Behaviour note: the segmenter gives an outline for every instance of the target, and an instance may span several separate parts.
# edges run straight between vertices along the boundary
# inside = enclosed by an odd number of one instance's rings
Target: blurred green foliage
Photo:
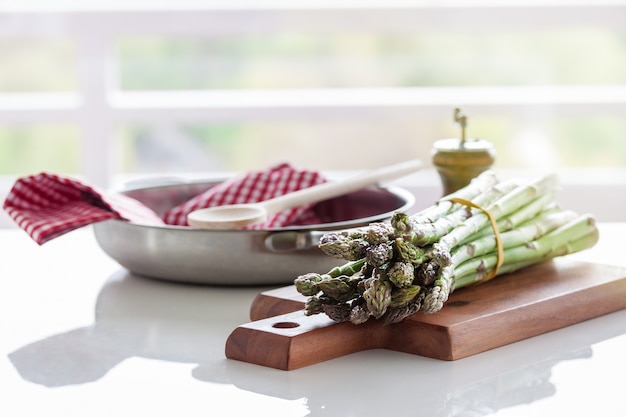
[[[48,92],[76,90],[78,83],[75,45],[70,40],[61,38],[12,38],[0,37],[0,92]]]
[[[233,35],[208,38],[141,36],[128,36],[118,40],[115,52],[120,89],[131,91],[152,90],[324,88],[450,86],[598,85],[626,84],[626,34],[597,29],[489,33],[369,33]],[[302,166],[360,168],[375,158],[378,163],[397,161],[395,153],[377,151],[382,147],[392,147],[405,155],[414,155],[427,160],[432,141],[458,133],[451,120],[438,121],[416,115],[414,119],[382,117],[361,120],[335,118],[320,121],[284,120],[233,122],[179,126],[180,135],[170,141],[148,126],[120,126],[115,147],[120,172],[218,169],[235,170],[263,166],[279,160],[288,160]],[[532,114],[512,118],[496,115],[470,118],[470,133],[493,142],[498,152],[497,162],[502,166],[517,168],[547,163],[565,167],[626,166],[626,119],[613,116],[570,118],[552,114],[538,115],[538,122],[532,117],[542,111],[534,109]],[[78,87],[76,45],[66,39],[4,39],[0,39],[0,93],[73,91]],[[81,139],[77,129],[70,126],[0,126],[0,174],[18,174],[42,170],[73,172],[80,170]],[[174,146],[183,150],[170,158]],[[539,126],[540,131],[528,131],[528,126]]]
[[[32,125],[16,127],[6,127],[0,126],[0,175],[26,175],[44,171],[64,173],[78,173],[80,168],[79,151],[81,149],[79,135],[77,129],[70,126]]]
[[[120,71],[122,88],[130,90],[155,89],[290,88],[389,86],[396,87],[418,86],[588,84],[626,84],[626,36],[599,30],[563,30],[527,33],[478,33],[470,35],[464,33],[392,34],[291,34],[219,37],[208,39],[194,39],[165,37],[131,37],[122,39],[119,45]]]

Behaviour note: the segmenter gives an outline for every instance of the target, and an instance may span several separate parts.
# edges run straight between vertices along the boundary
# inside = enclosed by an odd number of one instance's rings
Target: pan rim
[[[314,224],[312,225],[299,225],[262,229],[230,230],[208,230],[184,226],[164,224],[162,225],[150,225],[137,222],[118,219],[112,219],[108,221],[120,222],[130,226],[145,229],[150,229],[180,231],[196,233],[208,232],[215,233],[244,233],[249,234],[262,232],[265,233],[274,232],[295,231],[335,230],[353,227],[358,224],[362,224],[381,221],[390,218],[393,213],[405,211],[414,206],[416,199],[414,195],[408,190],[399,186],[391,185],[379,186],[369,187],[386,191],[395,196],[400,198],[403,202],[401,206],[393,210],[366,217],[355,219],[336,222]],[[187,185],[198,185],[214,183],[219,183],[219,181],[196,180],[177,183],[170,183],[146,187],[139,187],[127,189],[120,192],[120,194],[126,194],[132,192]]]

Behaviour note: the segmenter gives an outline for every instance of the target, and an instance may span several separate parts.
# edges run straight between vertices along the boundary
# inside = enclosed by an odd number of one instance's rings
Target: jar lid
[[[487,140],[481,139],[468,139],[462,140],[458,138],[449,138],[436,141],[433,146],[436,151],[445,152],[481,152],[493,150],[493,144]]]

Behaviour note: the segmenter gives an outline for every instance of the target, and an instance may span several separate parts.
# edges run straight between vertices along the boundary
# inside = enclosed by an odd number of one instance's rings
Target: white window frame
[[[499,114],[512,117],[525,106],[547,106],[553,114],[574,115],[626,115],[626,85],[573,86],[362,88],[238,91],[168,91],[124,92],[117,89],[112,48],[118,36],[146,33],[160,35],[198,35],[274,33],[293,30],[315,33],[329,33],[354,29],[411,33],[436,29],[449,31],[462,30],[489,31],[504,28],[607,27],[623,29],[626,21],[626,1],[605,1],[499,2],[477,1],[470,2],[352,1],[341,2],[293,1],[265,1],[252,6],[247,1],[211,2],[177,1],[176,7],[150,2],[154,7],[142,6],[133,9],[133,1],[121,3],[66,1],[63,9],[51,10],[42,2],[10,1],[0,7],[0,37],[23,36],[65,36],[78,42],[79,91],[70,93],[0,93],[0,124],[25,124],[45,122],[64,122],[80,127],[82,140],[81,171],[87,180],[98,186],[109,187],[115,171],[111,138],[116,127],[133,121],[157,126],[165,123],[239,121],[296,117],[313,120],[340,112],[349,117],[365,117],[373,112],[398,114],[403,112],[427,114],[443,118],[449,117],[450,109],[460,103],[474,116]],[[6,182],[0,184],[0,198],[6,191]]]

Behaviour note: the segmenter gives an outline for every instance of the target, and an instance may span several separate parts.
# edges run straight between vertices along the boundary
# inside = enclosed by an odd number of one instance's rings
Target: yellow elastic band
[[[504,260],[504,251],[496,219],[490,211],[468,200],[462,198],[450,197],[443,200],[461,204],[466,206],[478,209],[486,214],[490,222],[493,229],[496,241],[497,257],[497,261],[495,266],[484,279],[479,282],[482,283],[493,279],[497,274],[499,269],[502,265]]]

